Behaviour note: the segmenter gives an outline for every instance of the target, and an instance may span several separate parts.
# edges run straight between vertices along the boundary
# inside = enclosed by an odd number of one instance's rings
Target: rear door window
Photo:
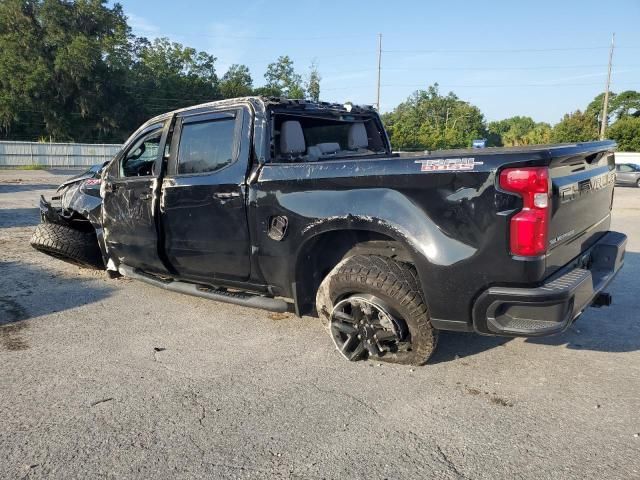
[[[236,138],[235,134],[237,122],[233,115],[225,117],[206,120],[185,122],[182,127],[177,160],[177,171],[178,175],[187,174],[197,174],[215,172],[234,162],[236,155]]]

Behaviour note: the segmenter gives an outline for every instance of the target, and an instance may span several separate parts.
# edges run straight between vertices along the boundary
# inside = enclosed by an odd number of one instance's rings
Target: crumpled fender
[[[61,192],[61,205],[63,214],[74,212],[86,218],[94,228],[105,266],[107,264],[108,258],[104,236],[103,228],[101,222],[102,199],[99,195],[99,185],[86,185],[86,178],[72,184],[68,184]]]

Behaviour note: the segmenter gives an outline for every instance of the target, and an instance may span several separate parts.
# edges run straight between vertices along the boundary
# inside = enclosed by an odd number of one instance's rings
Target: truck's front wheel
[[[58,258],[86,267],[99,269],[104,268],[101,255],[96,236],[94,232],[83,232],[65,225],[50,223],[41,223],[36,228],[30,242],[33,248],[52,256]]]
[[[371,359],[403,364],[420,365],[425,364],[434,351],[437,343],[437,332],[430,323],[428,308],[424,300],[415,268],[411,265],[385,257],[370,255],[356,255],[342,261],[329,273],[320,286],[316,300],[318,314],[327,327],[339,352],[349,360]]]

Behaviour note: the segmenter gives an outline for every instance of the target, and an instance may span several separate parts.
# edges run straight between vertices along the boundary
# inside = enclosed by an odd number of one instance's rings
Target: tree
[[[134,47],[134,62],[132,68],[130,88],[134,91],[137,99],[143,106],[139,110],[137,123],[153,115],[191,105],[215,100],[221,97],[215,66],[216,58],[208,53],[196,50],[165,38],[159,38],[151,42],[144,38],[138,38]]]
[[[627,90],[622,92],[615,96],[614,100],[612,102],[612,109],[617,119],[621,119],[628,116],[640,117],[640,92],[631,90]]]
[[[618,149],[621,151],[640,151],[640,117],[628,116],[624,116],[611,125],[607,131],[607,136],[618,143]]]
[[[36,99],[43,84],[49,83],[52,74],[42,51],[42,30],[37,18],[39,5],[18,0],[0,1],[0,130],[7,134],[13,129],[15,135],[38,134],[43,130],[39,127],[43,117],[38,110],[42,105]]]
[[[597,95],[588,105],[585,111],[586,114],[596,119],[600,119],[602,112],[605,94],[604,92]],[[609,92],[609,100],[608,115],[610,118],[612,114],[613,116],[614,111],[613,107],[616,95],[617,94],[613,92]]]
[[[502,120],[488,123],[489,141],[496,146],[516,146],[525,144],[525,137],[536,125],[534,121],[529,117],[516,116]]]
[[[419,90],[402,103],[391,112],[383,115],[383,119],[393,145],[397,149],[436,149],[469,147],[474,138],[484,138],[487,134],[483,116],[478,108],[460,99],[451,92],[444,96],[439,93],[437,82],[426,90]]]
[[[270,63],[264,76],[267,82],[265,87],[277,96],[282,96],[290,98],[304,98],[305,93],[302,84],[302,77],[295,72],[292,60],[287,56],[279,56],[276,62]]]
[[[551,135],[551,140],[556,143],[569,143],[596,140],[598,137],[598,121],[591,114],[578,110],[570,114],[566,114],[560,122],[554,126]]]
[[[0,3],[0,79],[2,90],[0,97],[0,120],[5,131],[13,129],[16,134],[46,135],[59,140],[82,139],[102,140],[120,134],[120,124],[126,115],[128,102],[126,87],[130,31],[120,4],[110,8],[102,0],[84,1],[38,0],[30,1],[7,0]]]
[[[220,83],[220,89],[221,93],[224,98],[232,98],[246,96],[251,94],[253,89],[253,81],[248,67],[244,65],[232,64],[223,77]]]
[[[631,90],[627,90],[617,94],[610,91],[609,98],[609,102],[607,120],[609,125],[613,119],[620,119],[629,116],[640,116],[640,92]],[[598,119],[599,125],[600,126],[604,97],[604,92],[595,97],[593,101],[589,103],[585,112],[592,117]]]
[[[315,61],[311,64],[306,85],[306,89],[308,97],[315,102],[319,102],[320,92],[320,85],[321,77],[316,63]]]
[[[551,126],[547,123],[543,122],[538,122],[533,129],[526,134],[523,145],[547,144],[551,143],[552,134],[552,130]]]
[[[548,143],[550,139],[551,126],[545,123],[537,123],[530,117],[516,116],[501,120],[488,123],[488,143],[492,146],[518,146],[542,143]]]

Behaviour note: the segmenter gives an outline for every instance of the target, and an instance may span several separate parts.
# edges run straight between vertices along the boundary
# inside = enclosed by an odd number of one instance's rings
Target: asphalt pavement
[[[0,183],[0,478],[321,478],[568,479],[640,479],[640,189],[617,188],[612,227],[629,235],[626,265],[610,287],[614,302],[610,308],[590,309],[565,334],[541,339],[505,339],[443,332],[437,352],[427,366],[416,368],[371,362],[347,362],[337,353],[318,319],[265,312],[172,293],[127,279],[110,280],[103,272],[79,268],[32,250],[28,239],[39,221],[37,203],[40,194],[51,195],[56,185],[73,172],[1,170]]]

